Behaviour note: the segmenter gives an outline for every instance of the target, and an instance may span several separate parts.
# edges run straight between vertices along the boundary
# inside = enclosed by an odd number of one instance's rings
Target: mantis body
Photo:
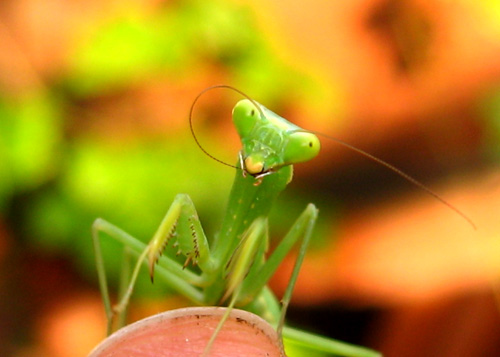
[[[139,271],[144,264],[148,266],[151,279],[161,280],[197,305],[216,305],[227,304],[243,308],[259,315],[275,326],[285,339],[292,339],[305,346],[336,355],[347,356],[379,356],[377,352],[325,338],[283,326],[285,314],[300,267],[318,215],[318,209],[312,204],[308,205],[270,256],[266,259],[268,244],[268,214],[276,198],[292,179],[293,165],[313,159],[319,153],[320,143],[317,136],[298,127],[282,118],[251,99],[244,99],[236,104],[233,110],[233,121],[241,140],[242,148],[239,155],[235,177],[221,229],[217,235],[209,242],[202,228],[194,204],[186,193],[177,195],[153,237],[147,245],[103,219],[97,219],[93,225],[93,238],[99,282],[108,321],[108,335],[112,330],[114,317],[118,315],[123,317]],[[100,245],[100,231],[123,244],[138,259],[127,287],[118,304],[112,307]],[[295,267],[281,304],[266,284],[295,243],[301,240],[301,246]],[[167,246],[174,246],[185,258],[184,265],[161,254]],[[197,270],[191,269],[191,265],[198,266]]]

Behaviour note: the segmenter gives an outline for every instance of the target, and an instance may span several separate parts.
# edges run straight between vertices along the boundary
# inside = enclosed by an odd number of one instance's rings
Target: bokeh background
[[[187,122],[189,107],[199,91],[212,84],[232,84],[274,111],[305,128],[321,131],[357,146],[405,170],[468,215],[477,224],[477,231],[450,209],[386,169],[325,139],[322,152],[316,160],[296,167],[294,180],[273,210],[272,235],[278,240],[309,201],[320,206],[320,221],[294,295],[288,322],[309,330],[378,349],[388,356],[491,356],[500,354],[500,314],[494,292],[500,279],[500,5],[497,0],[414,0],[288,1],[201,0],[181,1],[8,0],[0,2],[0,355],[20,356],[84,356],[104,337],[104,314],[98,290],[90,233],[91,223],[101,216],[147,242],[177,193],[184,192],[192,196],[207,232],[214,233],[218,228],[235,171],[206,157],[194,143]],[[235,162],[239,142],[230,121],[231,106],[241,97],[219,89],[204,96],[195,110],[195,126],[201,142],[211,154],[229,163]],[[187,304],[144,276],[139,283],[131,313],[133,319]],[[116,281],[121,254],[118,247],[108,243],[104,250],[111,281]],[[291,263],[288,259],[271,284],[279,295],[285,287]]]

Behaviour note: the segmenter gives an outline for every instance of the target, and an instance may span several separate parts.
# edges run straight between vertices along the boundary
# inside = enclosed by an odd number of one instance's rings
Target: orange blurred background
[[[278,239],[309,201],[317,204],[321,211],[315,239],[305,261],[292,302],[289,322],[337,338],[379,349],[386,356],[490,356],[500,354],[500,315],[494,293],[500,277],[500,221],[495,218],[500,207],[500,4],[493,0],[418,0],[286,1],[202,0],[181,1],[139,0],[120,1],[19,0],[0,3],[0,355],[85,356],[104,335],[104,319],[91,248],[90,227],[94,218],[104,217],[147,242],[177,192],[191,194],[207,232],[217,231],[234,172],[204,156],[191,139],[187,122],[188,109],[198,92],[209,85],[224,83],[239,88],[275,112],[306,128],[332,135],[386,160],[424,183],[472,219],[477,231],[450,209],[390,171],[327,140],[322,140],[323,151],[317,160],[296,167],[295,180],[278,202],[271,221],[273,235]],[[196,111],[195,126],[207,150],[225,161],[233,162],[239,145],[228,116],[238,96],[220,91],[204,96]],[[131,314],[135,318],[187,304],[145,279],[139,285]],[[280,294],[287,282],[292,257],[272,280],[272,287]],[[105,251],[111,278],[116,277],[119,255],[112,245]]]

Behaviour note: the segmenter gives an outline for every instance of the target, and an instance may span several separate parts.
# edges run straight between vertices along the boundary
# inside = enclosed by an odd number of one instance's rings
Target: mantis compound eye
[[[318,137],[314,134],[309,132],[301,131],[296,131],[289,134],[288,138],[288,142],[284,150],[284,162],[287,164],[292,164],[309,161],[318,155],[320,148],[320,143]]]
[[[241,138],[247,137],[250,134],[257,124],[260,118],[260,114],[259,109],[251,101],[247,99],[243,99],[237,103],[233,109],[232,115],[235,126],[240,137]]]

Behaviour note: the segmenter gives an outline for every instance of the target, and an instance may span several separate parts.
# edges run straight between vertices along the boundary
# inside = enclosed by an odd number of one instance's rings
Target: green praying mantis
[[[190,112],[190,125],[195,141],[208,156],[231,167],[206,152],[195,137],[192,124],[192,114],[195,103],[206,91],[216,88],[230,88],[246,97],[234,106],[232,117],[242,145],[236,166],[237,170],[220,231],[209,241],[205,235],[193,203],[187,193],[177,195],[152,239],[146,244],[103,219],[98,219],[93,223],[92,232],[99,283],[107,319],[107,330],[110,335],[116,316],[123,323],[126,311],[139,271],[145,264],[148,268],[151,280],[160,280],[197,305],[225,305],[242,308],[260,316],[276,327],[278,332],[285,340],[291,339],[309,348],[334,355],[362,357],[380,356],[378,352],[294,329],[283,324],[294,286],[318,215],[318,209],[312,204],[307,205],[285,236],[268,257],[268,215],[276,198],[292,179],[293,165],[311,160],[317,156],[320,150],[320,143],[317,133],[305,130],[287,121],[234,88],[226,85],[217,85],[205,89],[194,99]],[[126,246],[127,251],[138,258],[126,288],[116,305],[112,306],[100,244],[101,232]],[[300,249],[288,286],[280,303],[267,284],[283,259],[300,240]],[[343,145],[348,147],[389,168],[423,189],[457,212],[473,225],[469,218],[417,181],[391,165],[361,150],[339,141]],[[167,246],[174,246],[185,258],[184,265],[161,254]],[[205,351],[206,355],[217,335],[217,329]]]

